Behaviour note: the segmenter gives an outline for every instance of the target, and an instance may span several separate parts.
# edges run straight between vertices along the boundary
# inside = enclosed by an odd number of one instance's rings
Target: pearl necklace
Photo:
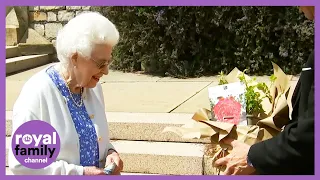
[[[68,90],[72,100],[77,107],[81,107],[83,104],[83,100],[82,96],[83,94],[83,87],[81,87],[80,92],[80,104],[77,103],[75,99],[74,99],[71,91],[68,85],[68,84],[65,79],[66,79],[64,76],[63,72],[62,74],[63,80]]]
[[[74,99],[71,91],[68,85],[66,84],[68,90],[71,97],[71,98],[77,107],[81,107],[83,103],[83,98],[82,97],[83,93],[83,89],[81,86],[80,93],[80,104],[77,103],[75,99]]]

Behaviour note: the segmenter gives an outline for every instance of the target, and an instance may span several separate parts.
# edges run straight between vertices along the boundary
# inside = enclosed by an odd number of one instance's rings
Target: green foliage
[[[227,80],[225,79],[225,75],[223,71],[222,70],[219,74],[219,81],[218,85],[228,84]]]
[[[255,85],[250,84],[255,81],[256,81],[256,78],[254,78],[249,81],[247,81],[245,77],[245,72],[248,70],[246,70],[238,76],[239,80],[245,85],[246,89],[245,95],[246,103],[246,112],[249,114],[259,113],[264,112],[263,109],[262,104],[263,98],[259,92],[256,92],[256,88],[263,91],[264,93],[269,94],[270,94],[269,89],[265,83],[262,83],[260,82]],[[270,99],[271,101],[271,97],[270,95]]]
[[[263,82],[257,82],[255,77],[252,79],[248,81],[245,77],[245,72],[246,74],[247,70],[244,70],[238,77],[238,78],[245,86],[245,90],[246,90],[245,94],[246,106],[246,110],[247,114],[253,115],[254,114],[264,113],[263,107],[262,106],[262,102],[264,98],[268,98],[271,103],[273,102],[273,101],[270,90],[271,86],[273,86],[274,83],[277,78],[274,74],[271,75],[269,79],[271,83],[269,87]],[[228,84],[228,82],[225,78],[225,74],[222,72],[220,72],[219,79],[219,84],[217,85]],[[258,92],[256,91],[257,89],[263,92],[265,96],[263,96]],[[256,82],[256,83],[252,83],[252,82]]]
[[[144,71],[148,73],[182,78],[206,75],[215,75],[222,71],[229,72],[234,67],[241,69],[248,69],[248,74],[253,75],[272,74],[272,67],[270,61],[277,59],[276,63],[288,74],[295,74],[300,73],[301,67],[314,47],[314,23],[305,19],[303,14],[299,12],[297,7],[103,7],[102,11],[119,29],[121,37],[120,41],[113,55],[115,60],[112,68],[125,71]]]

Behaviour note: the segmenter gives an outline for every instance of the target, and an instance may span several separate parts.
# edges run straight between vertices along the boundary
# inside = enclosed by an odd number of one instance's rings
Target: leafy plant
[[[247,68],[238,76],[239,80],[245,85],[246,90],[245,94],[246,104],[246,110],[247,114],[252,115],[261,113],[265,113],[262,106],[262,102],[264,98],[268,98],[271,104],[273,100],[270,91],[271,86],[275,83],[276,78],[275,74],[271,75],[269,79],[271,83],[269,87],[263,82],[253,83],[251,82],[256,82],[256,78],[252,78],[252,79],[248,81],[245,77],[245,72],[247,72]],[[223,72],[221,72],[219,76],[219,85],[225,84],[229,84],[228,83]],[[256,89],[260,90],[263,92],[264,96],[262,96],[258,91],[257,93]]]

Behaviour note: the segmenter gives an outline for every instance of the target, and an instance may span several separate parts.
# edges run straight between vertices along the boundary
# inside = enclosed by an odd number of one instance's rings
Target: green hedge
[[[240,70],[248,69],[248,74],[254,75],[271,74],[272,70],[271,61],[276,62],[287,74],[295,74],[300,73],[301,67],[314,47],[314,24],[306,19],[297,7],[103,7],[103,13],[115,23],[121,33],[121,39],[114,52],[114,63],[112,68],[125,71],[143,71],[153,74],[183,78],[188,77],[195,77],[205,75],[215,75],[222,71],[227,73],[237,66]]]

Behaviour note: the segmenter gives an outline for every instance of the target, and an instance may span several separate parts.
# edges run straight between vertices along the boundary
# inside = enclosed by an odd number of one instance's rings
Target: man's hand
[[[123,163],[119,156],[119,155],[116,151],[112,150],[109,150],[108,153],[106,160],[106,166],[107,166],[112,163],[115,162],[117,166],[116,167],[113,173],[111,174],[114,175],[120,175],[120,173],[123,169]]]
[[[254,173],[255,169],[247,164],[247,157],[250,147],[250,146],[246,144],[236,140],[230,139],[225,139],[223,142],[227,144],[232,146],[233,148],[232,152],[228,155],[219,159],[215,161],[215,166],[226,166],[226,171],[225,169],[224,175],[249,175]]]

